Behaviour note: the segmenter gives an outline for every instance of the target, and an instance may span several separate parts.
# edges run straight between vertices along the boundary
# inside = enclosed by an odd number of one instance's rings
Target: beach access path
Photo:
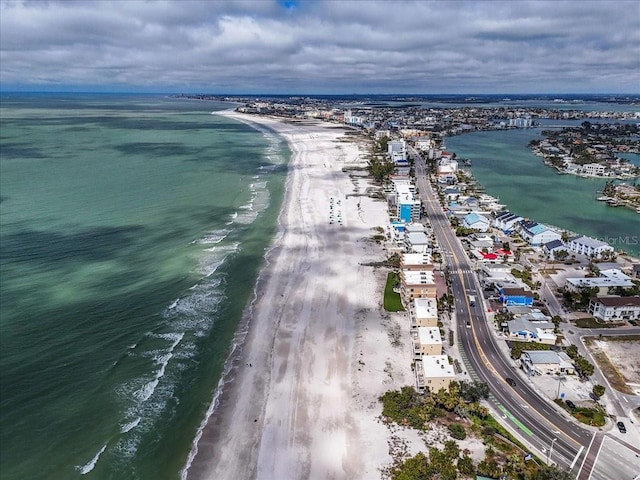
[[[380,478],[380,469],[393,462],[389,452],[390,432],[380,420],[381,406],[377,399],[385,391],[412,384],[408,321],[403,314],[386,315],[381,308],[386,270],[360,264],[384,259],[382,247],[371,240],[375,228],[389,223],[385,202],[364,196],[345,196],[357,190],[363,193],[370,182],[367,178],[354,179],[342,170],[344,166],[367,165],[363,146],[346,138],[344,127],[313,121],[298,122],[224,112],[231,117],[268,126],[286,138],[292,151],[284,202],[279,220],[279,231],[258,282],[256,298],[251,309],[249,332],[233,374],[234,380],[228,384],[197,445],[198,452],[188,471],[188,479],[226,480],[249,479],[359,479]],[[389,331],[399,327],[402,345],[392,346]]]

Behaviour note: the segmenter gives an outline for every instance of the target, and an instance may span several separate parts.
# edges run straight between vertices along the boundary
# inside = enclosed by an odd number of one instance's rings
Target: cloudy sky
[[[640,93],[640,1],[575,1],[369,1],[365,0],[149,1],[60,1],[2,0],[0,10],[0,85],[2,89],[114,91],[241,93]]]

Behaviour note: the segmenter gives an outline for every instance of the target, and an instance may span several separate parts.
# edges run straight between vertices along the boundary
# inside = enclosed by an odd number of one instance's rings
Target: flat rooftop
[[[436,299],[430,298],[416,298],[414,300],[415,314],[416,318],[437,318],[437,304]]]
[[[425,378],[449,378],[454,379],[455,377],[454,367],[450,364],[447,355],[426,355],[422,357],[422,365]]]
[[[421,345],[429,345],[442,344],[442,339],[440,335],[439,327],[418,327],[418,335],[419,341]]]

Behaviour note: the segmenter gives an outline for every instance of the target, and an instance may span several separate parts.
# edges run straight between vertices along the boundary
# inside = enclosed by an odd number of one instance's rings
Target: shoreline
[[[212,400],[181,477],[191,479],[283,478],[369,478],[392,461],[388,447],[389,431],[377,419],[381,406],[376,399],[385,391],[413,382],[410,370],[410,350],[391,347],[384,323],[397,322],[381,312],[381,288],[384,272],[360,265],[367,260],[380,259],[384,254],[380,246],[370,241],[373,228],[387,223],[386,204],[364,196],[345,196],[358,188],[363,192],[369,184],[369,178],[353,178],[341,170],[345,165],[366,164],[356,140],[345,142],[345,128],[322,122],[293,122],[226,111],[216,113],[271,129],[287,141],[292,152],[276,234],[256,282],[255,293],[242,318],[248,332],[237,353],[229,355],[229,373],[223,377],[222,393]],[[338,212],[341,223],[329,221],[330,210]],[[391,364],[392,376],[385,368]]]

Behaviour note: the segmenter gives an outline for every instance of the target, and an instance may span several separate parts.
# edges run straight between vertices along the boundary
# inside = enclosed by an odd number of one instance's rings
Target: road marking
[[[576,476],[576,479],[580,477],[580,474],[583,468],[591,448],[597,434],[597,432],[594,434],[585,454],[585,456],[580,467]]]
[[[601,443],[598,449],[598,451],[594,460],[593,465],[590,472],[588,477],[587,480],[589,480],[593,474],[594,469],[595,470],[599,456],[601,452],[606,439],[606,436]]]
[[[510,412],[502,405],[499,405],[499,409],[515,424],[524,432],[530,436],[533,436],[533,432],[528,428],[520,421]]]
[[[584,449],[584,445],[583,447],[582,445],[575,457],[569,468],[569,471],[571,471],[574,467],[579,457]]]

